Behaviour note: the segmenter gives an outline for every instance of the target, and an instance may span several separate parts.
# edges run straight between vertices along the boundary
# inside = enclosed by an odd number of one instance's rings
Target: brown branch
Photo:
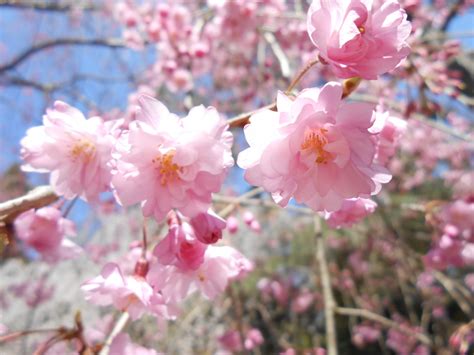
[[[428,346],[432,347],[433,345],[431,340],[428,335],[422,333],[418,333],[413,330],[406,327],[400,325],[394,321],[390,319],[384,317],[368,310],[362,309],[341,307],[337,307],[335,310],[336,313],[340,315],[352,316],[359,317],[374,321],[388,328],[393,328],[409,336],[416,338],[420,342]]]
[[[239,127],[243,127],[249,122],[249,118],[254,114],[262,110],[272,110],[272,111],[276,110],[276,102],[273,103],[258,109],[245,113],[236,116],[228,120],[229,128]],[[292,81],[286,90],[285,94],[289,95],[291,92],[312,67],[320,61],[317,59],[313,59],[304,66],[298,73]]]
[[[76,38],[60,38],[56,39],[48,40],[34,45],[29,48],[20,54],[9,62],[0,66],[0,73],[10,70],[14,68],[21,63],[34,54],[43,50],[54,47],[61,46],[71,45],[80,46],[95,46],[113,48],[126,48],[124,42],[120,39],[98,39]]]
[[[472,139],[467,135],[447,125],[441,124],[436,121],[427,119],[426,117],[420,114],[414,114],[409,115],[414,119],[424,124],[455,137],[455,138],[463,140],[470,143]],[[351,96],[355,99],[353,100],[379,104],[380,98],[371,95],[365,94],[360,94],[358,93]],[[395,101],[390,101],[384,100],[388,107],[396,111],[403,115],[404,111],[403,105]]]
[[[465,0],[458,0],[451,8],[445,20],[440,29],[440,30],[444,32],[448,29],[449,25],[451,22],[455,17],[465,2]]]
[[[251,198],[252,197],[261,193],[264,191],[262,188],[255,188],[238,197],[232,202],[218,213],[220,217],[226,218],[241,202]]]
[[[21,9],[29,10],[30,9],[38,11],[62,12],[66,12],[77,8],[84,11],[92,11],[100,9],[91,2],[87,1],[82,2],[78,1],[60,2],[31,1],[5,0],[0,0],[0,5],[1,7]]]
[[[241,127],[245,126],[249,121],[249,118],[254,114],[260,111],[265,110],[276,110],[276,103],[273,103],[268,105],[249,112],[243,113],[232,118],[227,121],[229,125],[230,128]]]
[[[462,293],[462,291],[457,290],[455,282],[445,275],[439,271],[435,271],[433,274],[437,280],[441,283],[446,290],[457,303],[463,312],[470,317],[474,317],[474,308],[471,308],[471,305],[474,304],[474,299],[470,296],[468,291],[467,295]]]
[[[337,338],[335,318],[334,312],[337,306],[332,291],[330,276],[325,253],[325,244],[321,226],[321,220],[319,216],[316,216],[314,220],[316,239],[316,244],[317,252],[316,256],[319,267],[320,274],[323,291],[325,314],[326,338],[327,355],[338,355],[337,344]]]
[[[39,208],[51,204],[59,198],[54,192],[50,186],[39,186],[29,192],[25,195],[5,202],[0,203],[0,222],[11,222],[18,215],[32,208]]]
[[[290,94],[291,92],[296,86],[300,81],[307,73],[311,68],[319,62],[319,61],[318,57],[308,62],[298,73],[286,90],[285,94]]]

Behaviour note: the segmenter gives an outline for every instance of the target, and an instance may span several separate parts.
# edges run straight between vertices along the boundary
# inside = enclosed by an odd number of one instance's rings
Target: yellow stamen
[[[160,175],[160,182],[162,186],[166,185],[170,182],[177,180],[179,177],[178,173],[182,171],[182,167],[174,163],[173,164],[173,160],[175,153],[174,149],[168,152],[153,159],[152,161],[157,167],[157,169]]]
[[[327,130],[322,128],[321,129],[307,133],[303,142],[300,149],[309,151],[310,153],[314,153],[316,157],[315,163],[320,164],[327,164],[329,160],[333,158],[332,154],[324,150],[325,145],[329,142],[326,136]]]
[[[366,30],[364,26],[360,26],[359,28],[358,26],[358,30],[359,30],[361,34],[363,34],[367,31]]]
[[[94,154],[96,150],[96,148],[94,144],[88,140],[86,139],[79,139],[76,143],[72,148],[70,152],[74,160],[80,157],[82,157],[83,162],[88,162]]]

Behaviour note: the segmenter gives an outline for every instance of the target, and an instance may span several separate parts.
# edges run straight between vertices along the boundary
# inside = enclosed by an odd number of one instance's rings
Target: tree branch
[[[420,333],[416,333],[411,329],[402,326],[390,319],[384,317],[368,310],[362,309],[341,307],[337,307],[335,310],[336,313],[342,315],[359,317],[374,321],[388,328],[392,328],[396,329],[404,334],[415,338],[422,343],[426,345],[431,347],[432,343],[430,339],[427,335]]]
[[[323,291],[325,314],[326,336],[326,346],[328,351],[328,355],[338,355],[337,342],[337,338],[335,318],[334,312],[336,308],[336,303],[333,296],[330,277],[325,252],[325,244],[321,226],[321,220],[319,216],[316,216],[314,220],[316,239],[317,254],[316,255],[319,267],[320,274]]]
[[[32,1],[5,0],[4,0],[0,0],[0,6],[3,7],[21,9],[30,9],[40,11],[64,12],[76,9],[80,9],[86,11],[92,11],[100,9],[91,2],[86,1],[82,2],[78,1],[60,2],[61,3],[56,2]]]
[[[121,315],[115,324],[112,330],[107,337],[103,345],[103,346],[98,355],[108,355],[110,350],[110,346],[115,337],[122,331],[128,322],[130,318],[129,313],[125,312],[121,314]]]
[[[448,29],[449,25],[454,18],[457,14],[462,6],[464,5],[465,1],[466,0],[458,0],[451,8],[445,20],[440,29],[444,32]]]
[[[40,186],[28,192],[26,195],[1,203],[0,204],[0,222],[11,222],[18,215],[32,208],[39,208],[50,204],[55,201],[59,198],[54,192],[50,186]]]
[[[0,73],[10,70],[14,68],[21,63],[34,54],[43,50],[54,47],[59,46],[73,45],[80,46],[95,46],[113,48],[125,48],[124,42],[120,39],[98,39],[76,38],[60,38],[56,39],[48,40],[34,45],[23,52],[9,62],[0,66]]]

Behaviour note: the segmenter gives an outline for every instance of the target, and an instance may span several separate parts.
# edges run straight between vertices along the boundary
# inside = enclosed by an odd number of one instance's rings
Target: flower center
[[[78,159],[80,156],[84,162],[88,162],[94,154],[96,150],[96,148],[94,144],[90,141],[86,139],[79,139],[72,148],[70,152],[74,160]]]
[[[362,35],[363,34],[367,31],[366,30],[364,26],[359,26],[358,29]]]
[[[172,162],[175,154],[175,150],[172,150],[155,158],[151,161],[157,166],[157,169],[160,175],[160,182],[162,186],[166,185],[170,182],[177,180],[179,177],[178,173],[182,171],[182,167]]]
[[[325,150],[324,149],[328,141],[326,134],[329,130],[322,128],[310,131],[305,134],[305,139],[301,145],[301,149],[310,153],[314,153],[316,158],[314,163],[321,164],[326,164],[333,159],[333,155]]]
[[[198,273],[198,278],[200,282],[202,282],[206,281],[206,279],[205,275],[201,272]]]

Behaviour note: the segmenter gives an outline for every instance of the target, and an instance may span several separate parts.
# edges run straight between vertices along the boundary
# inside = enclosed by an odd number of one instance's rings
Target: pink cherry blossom
[[[292,301],[291,306],[292,311],[296,313],[302,313],[306,311],[311,305],[314,302],[315,298],[313,293],[307,290],[304,290],[298,294]]]
[[[376,110],[376,117],[374,125],[379,125],[383,127],[377,136],[376,153],[375,159],[380,164],[385,165],[391,157],[395,155],[399,140],[406,129],[407,125],[406,121],[391,115],[389,111],[382,111]]]
[[[326,211],[331,212],[340,209],[345,199],[362,197],[366,198],[381,191],[381,183],[387,183],[391,177],[385,169],[374,162],[375,144],[371,139],[375,132],[368,132],[374,122],[374,114],[372,105],[361,103],[341,103],[342,89],[339,83],[330,82],[321,89],[306,89],[293,101],[280,91],[277,98],[277,111],[263,110],[253,115],[244,130],[245,135],[250,147],[239,154],[238,161],[239,166],[246,169],[245,178],[251,184],[262,187],[272,194],[273,200],[284,207],[293,196],[297,202],[306,204],[315,211]]]
[[[158,316],[169,318],[173,317],[172,313],[168,313],[168,309],[165,304],[163,298],[157,293],[153,289],[142,276],[134,275],[124,276],[118,265],[114,263],[108,263],[103,268],[100,275],[82,284],[81,288],[85,295],[85,299],[90,302],[102,306],[109,305],[113,305],[119,310],[129,312],[131,318],[135,320],[139,318],[146,312],[153,313]]]
[[[199,290],[207,299],[213,299],[224,291],[230,279],[241,277],[248,270],[245,268],[251,262],[243,262],[246,258],[235,249],[227,246],[217,247],[210,244],[206,250],[203,263],[196,270],[190,269],[181,269],[173,265],[164,265],[158,262],[152,265],[148,274],[147,279],[163,296],[166,302],[170,301],[178,302],[184,299],[189,295]]]
[[[232,144],[232,135],[227,129],[227,125],[214,108],[194,107],[185,118],[179,118],[173,114],[160,102],[148,96],[141,96],[140,101],[140,109],[137,115],[137,120],[130,123],[128,134],[122,136],[116,155],[117,163],[112,182],[120,202],[124,205],[130,205],[141,202],[144,216],[154,215],[157,220],[162,221],[170,209],[175,208],[188,217],[192,217],[207,210],[211,202],[211,193],[219,191],[227,171],[233,164],[230,148]]]
[[[363,348],[369,344],[376,342],[380,338],[381,334],[380,329],[374,326],[369,325],[365,324],[358,324],[353,329],[352,342],[359,348]]]
[[[193,227],[196,238],[201,242],[207,244],[213,244],[222,238],[222,230],[226,228],[227,224],[226,221],[210,209],[206,213],[201,213],[191,219],[190,223]]]
[[[169,227],[169,231],[163,240],[159,242],[155,248],[153,253],[157,258],[159,263],[166,265],[174,265],[182,270],[197,270],[204,261],[204,255],[206,251],[207,245],[201,242],[196,238],[194,230],[191,225],[184,221],[180,223],[174,223]]]
[[[263,278],[258,281],[257,286],[263,297],[267,299],[275,298],[281,306],[286,306],[289,296],[289,286],[287,283],[276,280],[271,280],[267,278]]]
[[[43,125],[31,128],[27,131],[27,135],[21,141],[21,155],[25,163],[21,168],[26,171],[50,172],[50,182],[56,193],[69,199],[79,196],[88,201],[97,201],[99,193],[109,189],[111,175],[107,164],[111,158],[111,151],[116,139],[110,133],[119,121],[111,121],[105,122],[99,117],[92,117],[88,119],[77,109],[61,101],[55,101],[53,109],[48,109],[43,118]]]
[[[367,79],[376,79],[380,75],[388,72],[397,67],[410,51],[406,41],[411,31],[411,24],[407,20],[407,15],[400,5],[397,0],[340,0],[334,1],[314,0],[309,10],[307,20],[308,32],[312,41],[319,50],[321,58],[330,65],[336,75],[341,78],[360,77]]]
[[[220,345],[225,349],[229,351],[236,352],[241,352],[245,347],[245,350],[251,350],[261,345],[264,341],[263,337],[260,331],[256,328],[252,328],[244,334],[245,338],[241,340],[241,336],[239,330],[231,330],[227,331],[222,335],[218,339]]]
[[[44,207],[37,210],[32,209],[25,212],[18,216],[15,220],[14,225],[17,237],[29,247],[33,249],[40,254],[42,259],[51,263],[64,259],[74,258],[81,253],[82,249],[66,237],[72,237],[76,235],[76,231],[74,223],[70,220],[63,218],[60,210],[54,207]]]
[[[334,212],[328,213],[326,214],[325,218],[329,226],[333,228],[349,227],[358,222],[364,218],[368,215],[373,213],[378,205],[370,199],[358,198],[356,199],[348,199],[344,201],[340,209]]]

